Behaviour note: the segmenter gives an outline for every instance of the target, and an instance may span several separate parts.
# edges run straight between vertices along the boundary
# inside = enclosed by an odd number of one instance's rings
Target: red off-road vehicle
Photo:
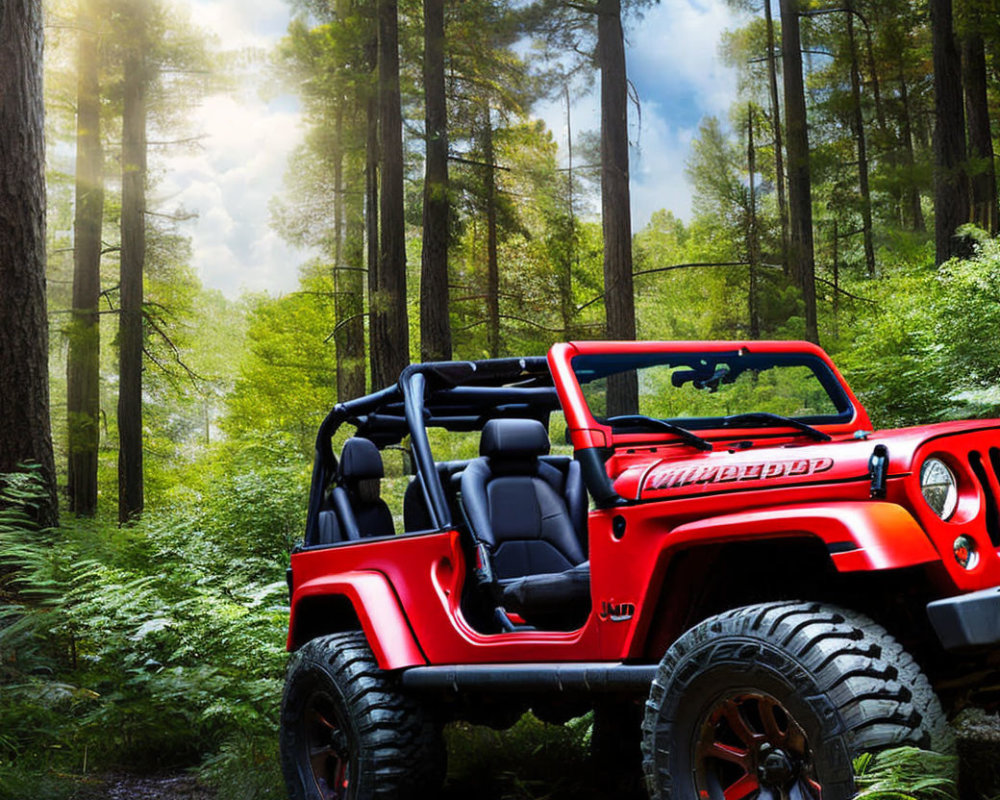
[[[444,774],[441,726],[453,718],[508,725],[528,709],[553,722],[595,710],[594,746],[641,748],[647,791],[656,798],[844,800],[853,794],[852,755],[897,744],[947,747],[946,709],[996,704],[1000,682],[990,679],[1000,636],[1000,421],[956,422],[874,433],[867,414],[823,351],[805,342],[560,343],[544,357],[412,365],[395,386],[335,406],[319,430],[305,541],[291,557],[290,664],[282,709],[282,760],[291,796],[312,799],[429,796]],[[385,454],[409,466],[398,470],[396,515],[379,496]]]

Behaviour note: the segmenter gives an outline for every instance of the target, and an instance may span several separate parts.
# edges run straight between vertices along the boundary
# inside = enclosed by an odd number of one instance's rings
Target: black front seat
[[[562,468],[539,458],[549,453],[549,440],[544,426],[534,419],[494,419],[483,426],[479,458],[471,462],[461,477],[462,500],[475,542],[486,547],[500,605],[535,625],[560,627],[580,625],[590,608],[590,575],[586,552],[586,498],[577,462],[566,459]]]

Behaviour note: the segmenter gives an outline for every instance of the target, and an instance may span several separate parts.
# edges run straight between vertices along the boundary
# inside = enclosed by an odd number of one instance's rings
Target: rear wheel
[[[320,637],[307,643],[294,656],[289,668],[282,702],[280,739],[282,767],[290,797],[294,800],[368,800],[431,796],[444,778],[444,747],[440,732],[419,702],[395,689],[388,675],[380,670],[362,632],[349,632]]]
[[[846,800],[854,794],[852,758],[862,752],[907,744],[936,749],[948,749],[948,728],[940,704],[915,662],[885,630],[860,614],[817,603],[787,602],[744,607],[707,619],[680,637],[666,652],[653,682],[643,724],[643,760],[648,790],[653,798],[724,800]]]

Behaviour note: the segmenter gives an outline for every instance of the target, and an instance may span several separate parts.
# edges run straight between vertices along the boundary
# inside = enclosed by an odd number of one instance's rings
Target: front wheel
[[[387,675],[378,666],[362,632],[348,632],[320,637],[305,644],[293,657],[288,670],[282,703],[280,736],[281,762],[289,797],[295,800],[372,800],[432,796],[443,778],[445,753],[440,733],[420,703],[397,690]]]
[[[643,767],[650,796],[664,800],[848,800],[854,795],[853,758],[860,753],[902,744],[946,750],[949,733],[943,711],[928,682],[911,657],[884,629],[860,614],[818,603],[786,602],[743,607],[707,619],[681,636],[665,653],[653,682],[643,722]]]

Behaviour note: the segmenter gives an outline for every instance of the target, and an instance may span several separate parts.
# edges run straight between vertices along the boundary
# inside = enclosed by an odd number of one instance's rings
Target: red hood
[[[902,476],[912,471],[914,456],[920,446],[931,440],[977,430],[1000,429],[1000,419],[952,422],[879,432],[864,439],[846,438],[824,443],[804,442],[800,438],[777,445],[761,445],[741,450],[718,447],[715,451],[692,453],[687,447],[660,448],[647,459],[634,457],[615,479],[615,488],[620,496],[630,499],[652,499],[713,493],[723,488],[756,489],[781,485],[838,482],[867,479],[869,460],[876,445],[885,444],[889,455],[889,477]]]

